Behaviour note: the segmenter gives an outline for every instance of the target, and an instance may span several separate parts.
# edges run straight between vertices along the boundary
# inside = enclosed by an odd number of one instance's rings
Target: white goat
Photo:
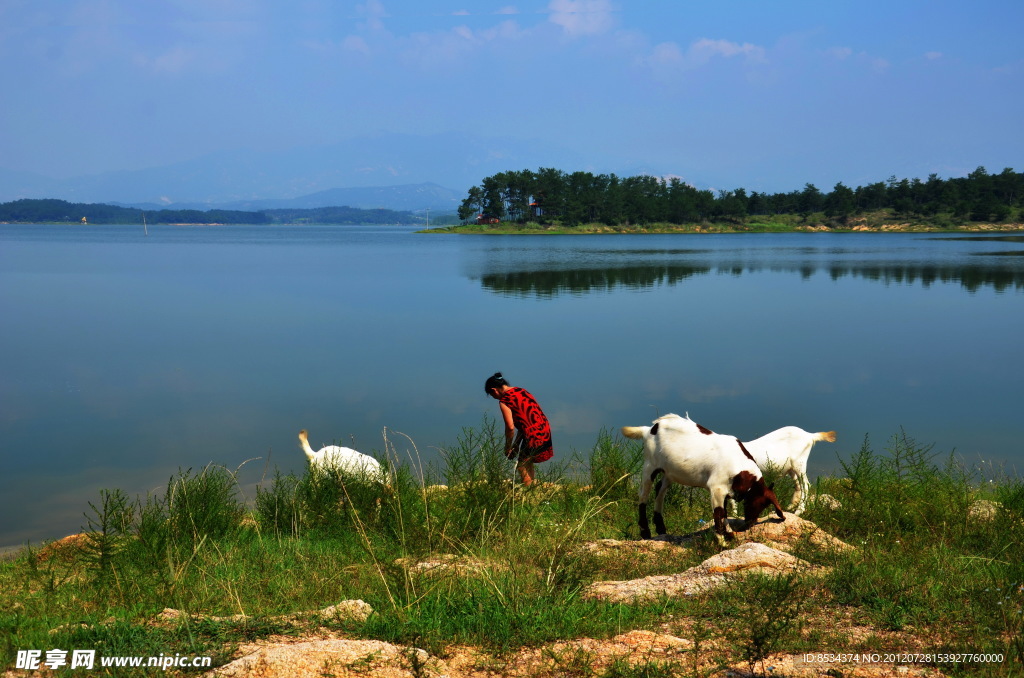
[[[644,440],[644,458],[639,496],[639,522],[641,538],[649,539],[651,535],[647,520],[646,503],[655,480],[659,476],[653,517],[657,535],[666,534],[662,513],[665,493],[672,482],[691,487],[706,487],[711,495],[715,531],[719,538],[732,535],[724,505],[728,497],[743,502],[747,529],[753,525],[765,509],[774,504],[778,517],[786,518],[771,486],[766,485],[759,468],[742,443],[735,437],[716,434],[686,417],[669,413],[655,420],[652,426],[626,427],[621,428],[624,437]]]
[[[331,468],[337,469],[348,475],[381,482],[386,484],[388,480],[379,462],[374,458],[350,448],[332,445],[326,446],[315,452],[309,444],[306,430],[301,430],[298,435],[301,445],[312,468],[326,469]]]
[[[809,489],[809,483],[807,475],[807,462],[813,445],[819,441],[836,442],[836,431],[810,433],[796,426],[787,426],[771,432],[744,445],[761,469],[772,468],[791,477],[796,485],[791,506],[793,514],[800,515],[804,510]]]

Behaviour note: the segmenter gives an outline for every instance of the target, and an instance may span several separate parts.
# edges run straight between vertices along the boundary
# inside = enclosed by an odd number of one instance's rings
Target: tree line
[[[260,211],[167,209],[146,211],[140,209],[105,204],[75,203],[57,199],[23,199],[0,204],[0,221],[27,223],[79,223],[84,218],[91,224],[142,224],[144,217],[147,224],[257,224],[310,223],[340,225],[413,223],[417,220],[410,212],[381,209],[360,209],[346,206],[304,209],[272,209]]]
[[[502,172],[485,178],[480,185],[470,188],[457,213],[462,221],[496,221],[556,223],[569,227],[592,222],[609,225],[680,224],[710,221],[741,221],[755,216],[798,215],[806,219],[814,215],[839,225],[858,214],[888,209],[896,215],[951,224],[971,221],[1002,222],[1021,217],[1024,198],[1024,174],[1008,168],[994,175],[980,166],[966,177],[943,179],[932,173],[926,180],[891,178],[851,189],[839,181],[828,193],[807,182],[803,189],[784,193],[748,192],[743,188],[727,191],[700,190],[676,178],[664,179],[647,175],[620,178],[614,174],[569,173],[553,168]]]

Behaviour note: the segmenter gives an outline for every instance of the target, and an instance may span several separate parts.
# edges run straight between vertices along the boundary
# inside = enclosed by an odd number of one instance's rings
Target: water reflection
[[[937,282],[959,284],[971,293],[988,286],[998,292],[1024,288],[1024,270],[1018,266],[974,265],[951,265],[947,266],[927,265],[891,265],[835,266],[829,267],[829,275],[834,280],[847,276],[857,277],[889,284],[905,284],[910,285],[919,283],[926,288]]]
[[[478,277],[484,289],[502,295],[547,298],[567,293],[577,295],[593,292],[606,292],[621,288],[637,290],[659,286],[675,286],[695,276],[713,274],[737,276],[763,271],[798,273],[803,279],[809,279],[822,270],[833,280],[850,277],[890,284],[920,284],[926,288],[935,283],[959,284],[971,293],[987,287],[999,292],[1024,289],[1024,270],[1016,266],[972,265],[952,265],[948,266],[893,264],[863,264],[843,264],[784,266],[738,265],[714,267],[682,264],[664,265],[640,265],[620,267],[533,270],[486,273]]]
[[[935,237],[929,238],[930,240],[941,241],[974,242],[1024,242],[1024,235],[1013,235],[985,236],[968,236],[946,237]]]
[[[1003,248],[1008,244],[1024,241],[1024,236],[974,237],[955,238],[921,238],[891,246],[875,244],[863,247],[736,247],[739,241],[718,247],[696,249],[664,248],[624,249],[559,247],[549,256],[538,257],[537,252],[498,247],[481,250],[464,271],[468,278],[479,281],[484,290],[504,296],[550,298],[565,294],[577,295],[621,289],[636,290],[679,285],[696,276],[713,275],[739,276],[761,272],[794,273],[806,280],[821,272],[834,281],[844,278],[856,278],[887,284],[909,285],[958,284],[970,293],[986,288],[999,292],[1024,289],[1024,250]]]
[[[640,266],[558,270],[500,272],[481,275],[481,285],[489,291],[508,296],[553,297],[563,293],[580,294],[591,292],[607,292],[619,288],[635,290],[665,285],[675,285],[691,277],[711,273],[711,267],[702,267],[671,265],[638,265]]]

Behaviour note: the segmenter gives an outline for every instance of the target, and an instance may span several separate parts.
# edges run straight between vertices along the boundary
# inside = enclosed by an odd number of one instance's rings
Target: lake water
[[[0,546],[61,537],[85,525],[83,515],[103,487],[140,495],[161,490],[177,470],[214,463],[241,470],[248,498],[267,469],[302,472],[305,462],[295,435],[306,427],[315,446],[336,442],[368,452],[384,450],[384,429],[403,455],[415,444],[425,460],[498,409],[481,387],[495,370],[534,393],[552,420],[557,460],[590,448],[601,429],[642,424],[665,412],[686,413],[709,428],[747,440],[784,425],[839,432],[837,444],[818,444],[811,458],[811,475],[836,470],[868,438],[879,452],[900,429],[939,452],[1014,470],[1024,466],[1024,371],[1020,366],[1024,325],[1024,239],[1020,236],[939,236],[927,234],[847,234],[571,236],[457,236],[416,234],[406,227],[150,227],[148,237],[136,226],[0,225]]]

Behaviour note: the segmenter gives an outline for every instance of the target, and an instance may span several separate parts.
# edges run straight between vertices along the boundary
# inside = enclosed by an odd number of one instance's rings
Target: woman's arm
[[[505,456],[509,457],[517,440],[515,427],[511,409],[503,403],[499,403],[499,407],[502,414],[505,426]]]

